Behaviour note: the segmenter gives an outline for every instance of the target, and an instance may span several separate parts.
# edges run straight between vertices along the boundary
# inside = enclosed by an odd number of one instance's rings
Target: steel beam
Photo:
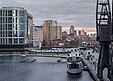
[[[97,41],[99,41],[100,47],[101,45],[99,56],[97,71],[97,75],[100,79],[102,81],[103,79],[103,71],[106,67],[108,70],[108,78],[110,78],[111,74],[111,57],[110,48],[109,46],[111,42],[111,13],[109,0],[97,0],[96,15],[96,22],[97,36]]]
[[[110,81],[113,81],[113,47],[112,49],[112,59],[111,72]],[[113,0],[112,1],[112,35],[111,33],[112,37],[112,43],[113,41]]]

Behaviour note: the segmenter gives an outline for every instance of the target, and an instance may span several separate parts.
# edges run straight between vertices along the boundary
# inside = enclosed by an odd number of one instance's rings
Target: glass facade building
[[[0,47],[4,47],[2,46],[9,47],[13,47],[26,46],[28,43],[28,38],[30,34],[30,32],[29,31],[31,26],[33,26],[33,19],[32,15],[28,15],[30,14],[23,8],[19,7],[2,7],[0,10]]]

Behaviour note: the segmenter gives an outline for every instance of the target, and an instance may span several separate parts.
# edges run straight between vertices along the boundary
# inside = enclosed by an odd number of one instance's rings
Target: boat
[[[70,74],[78,74],[82,72],[83,66],[83,65],[81,57],[80,51],[76,50],[78,49],[74,49],[70,51],[72,52],[69,54],[68,53],[67,62],[67,72]]]

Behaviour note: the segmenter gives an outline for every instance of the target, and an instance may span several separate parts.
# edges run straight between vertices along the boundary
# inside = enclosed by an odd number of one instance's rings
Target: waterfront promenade
[[[88,70],[92,76],[96,81],[100,81],[97,76],[97,67],[98,61],[99,53],[95,52],[91,52],[93,51],[91,50],[90,50],[85,53],[90,53],[88,54],[90,55],[86,54],[82,56],[82,61],[83,59],[84,64],[86,64],[86,65],[88,69]],[[107,69],[104,69],[103,74],[104,81],[110,81],[107,77]]]

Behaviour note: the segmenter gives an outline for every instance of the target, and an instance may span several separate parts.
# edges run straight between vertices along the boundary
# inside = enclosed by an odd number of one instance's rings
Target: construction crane
[[[103,80],[103,71],[106,67],[108,70],[107,77],[111,80],[109,81],[113,81],[112,77],[113,73],[112,68],[113,64],[112,66],[112,54],[110,52],[110,47],[109,47],[111,43],[112,39],[112,33],[113,35],[112,29],[113,31],[112,27],[112,23],[111,14],[110,4],[109,0],[97,0],[96,13],[96,25],[97,37],[97,41],[99,41],[100,47],[100,52],[98,62],[97,72],[97,76],[99,77],[101,81]]]

